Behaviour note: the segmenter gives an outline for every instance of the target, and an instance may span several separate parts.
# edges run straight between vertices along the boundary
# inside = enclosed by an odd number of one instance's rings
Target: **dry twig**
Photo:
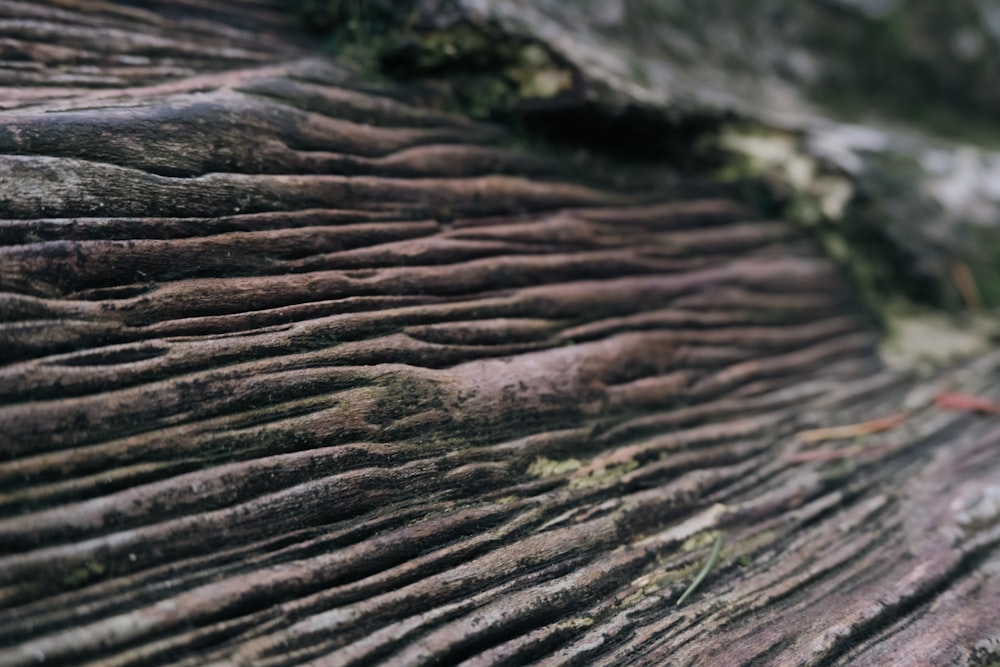
[[[878,433],[892,429],[904,422],[907,417],[906,413],[897,413],[890,416],[853,424],[831,427],[812,429],[799,432],[796,437],[800,442],[810,443],[828,440],[843,439]]]

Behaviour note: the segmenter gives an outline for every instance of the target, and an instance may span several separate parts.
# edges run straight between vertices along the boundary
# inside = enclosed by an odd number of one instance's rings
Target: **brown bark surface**
[[[467,664],[988,664],[1000,654],[1000,428],[997,417],[934,401],[940,391],[997,399],[999,353],[919,379],[888,371],[877,360],[874,334],[858,315],[847,283],[799,228],[751,218],[738,204],[684,186],[621,187],[598,166],[507,149],[501,130],[414,105],[399,91],[357,82],[333,63],[308,56],[274,3],[197,1],[130,4],[53,1],[0,3],[0,507],[0,665],[59,664]],[[720,539],[720,558],[687,602],[675,604]]]

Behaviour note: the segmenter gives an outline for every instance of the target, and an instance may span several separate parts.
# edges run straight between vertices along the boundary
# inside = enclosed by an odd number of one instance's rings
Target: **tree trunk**
[[[4,57],[0,69],[0,424],[0,665],[99,664],[432,664],[989,664],[1000,657],[1000,441],[996,352],[923,378],[886,370],[878,360],[875,334],[858,314],[849,285],[799,227],[760,220],[710,189],[589,159],[510,149],[503,130],[422,107],[404,90],[357,81],[334,63],[308,56],[274,2],[50,2],[0,4]],[[677,601],[707,563],[707,576],[681,605]]]

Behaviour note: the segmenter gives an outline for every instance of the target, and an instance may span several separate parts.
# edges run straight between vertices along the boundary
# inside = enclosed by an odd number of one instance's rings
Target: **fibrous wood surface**
[[[874,335],[856,313],[849,286],[799,228],[755,219],[734,202],[681,186],[621,187],[595,166],[505,149],[502,131],[413,105],[398,92],[362,85],[292,42],[274,4],[188,1],[134,6],[95,2],[1,3],[0,257],[0,664],[375,664],[933,664],[996,660],[1000,619],[1000,427],[995,416],[943,409],[938,393],[998,396],[996,353],[925,379],[890,373],[877,360]],[[675,604],[719,538],[720,560],[683,606]],[[817,429],[876,421],[851,436]]]

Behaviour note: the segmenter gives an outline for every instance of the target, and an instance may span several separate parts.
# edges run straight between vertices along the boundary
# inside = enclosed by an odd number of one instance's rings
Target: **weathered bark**
[[[5,61],[0,166],[0,664],[203,662],[361,664],[729,664],[946,663],[996,659],[1000,642],[1000,427],[995,418],[936,408],[937,391],[997,396],[997,353],[925,379],[883,370],[845,282],[799,228],[750,218],[737,204],[682,188],[614,188],[585,162],[573,165],[504,148],[500,130],[410,105],[397,91],[375,89],[294,48],[269,2],[221,3],[191,0],[139,9],[102,3],[5,3],[3,47],[29,64]],[[829,445],[802,431],[899,415],[894,428]],[[720,560],[683,607],[675,604],[719,538]]]
[[[777,0],[598,0],[513,2],[498,0],[410,0],[414,10],[396,38],[379,41],[385,64],[425,79],[443,79],[470,92],[466,97],[489,97],[494,87],[514,91],[504,99],[556,136],[649,155],[681,157],[726,153],[724,177],[742,183],[760,177],[786,202],[786,216],[816,228],[830,254],[842,261],[868,299],[882,310],[904,298],[941,307],[1000,308],[1000,189],[1000,133],[996,122],[1000,88],[982,83],[996,80],[1000,67],[1000,4],[995,0],[958,0],[942,5],[915,0],[834,0],[794,3]],[[594,121],[617,127],[612,139],[593,129]],[[465,81],[471,71],[487,82],[477,87]],[[377,0],[367,14],[370,23],[380,20]]]

